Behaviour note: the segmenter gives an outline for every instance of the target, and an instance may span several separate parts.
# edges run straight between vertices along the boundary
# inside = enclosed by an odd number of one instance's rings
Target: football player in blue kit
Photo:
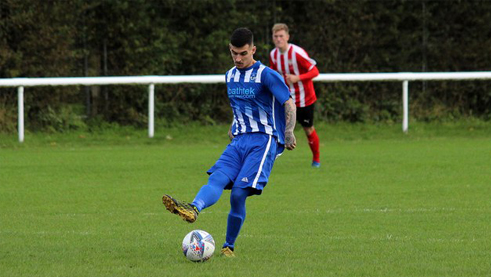
[[[296,147],[296,139],[293,132],[296,120],[296,108],[289,91],[281,75],[253,58],[256,48],[253,42],[253,34],[248,28],[239,28],[232,33],[229,46],[230,52],[235,66],[226,73],[225,77],[230,105],[233,111],[233,121],[228,134],[231,141],[215,164],[207,172],[209,176],[208,183],[201,188],[192,203],[180,201],[168,195],[164,195],[162,199],[166,209],[190,223],[195,222],[200,212],[214,204],[218,201],[224,189],[231,189],[230,201],[231,207],[228,217],[226,236],[226,241],[222,247],[221,254],[227,257],[234,257],[235,242],[246,216],[246,198],[253,195],[260,194],[266,185],[275,160],[285,149],[292,150]]]

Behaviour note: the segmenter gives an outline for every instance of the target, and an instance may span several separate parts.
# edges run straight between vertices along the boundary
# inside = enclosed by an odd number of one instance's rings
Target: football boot
[[[227,257],[230,258],[236,257],[235,256],[233,248],[227,247],[225,247],[221,249],[221,256]]]
[[[168,195],[164,195],[162,198],[163,204],[165,205],[166,209],[172,213],[176,214],[182,218],[184,220],[190,223],[191,223],[195,222],[197,218],[199,213],[198,209],[194,206],[186,202],[180,201]]]

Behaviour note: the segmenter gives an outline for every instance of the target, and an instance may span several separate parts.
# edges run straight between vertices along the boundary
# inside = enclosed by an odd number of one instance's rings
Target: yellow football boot
[[[197,208],[192,205],[188,203],[177,200],[168,195],[164,195],[162,198],[163,204],[165,205],[166,209],[170,211],[172,213],[176,214],[182,218],[184,220],[190,223],[191,223],[195,222],[198,216],[199,212]]]
[[[232,248],[228,247],[225,247],[221,249],[221,256],[222,256],[226,257],[231,258],[235,257],[234,250]]]

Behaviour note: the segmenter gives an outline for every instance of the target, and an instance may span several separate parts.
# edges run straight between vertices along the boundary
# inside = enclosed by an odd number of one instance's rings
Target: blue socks
[[[239,234],[241,228],[246,216],[246,200],[249,195],[249,188],[233,188],[231,193],[230,202],[231,206],[231,210],[228,216],[228,220],[226,237],[226,241],[223,247],[229,247],[234,249],[234,244]]]
[[[246,216],[246,200],[249,195],[249,188],[233,188],[231,194],[230,199],[231,209],[228,218],[227,226],[226,241],[223,247],[229,247],[234,249],[234,245]],[[200,211],[216,203],[222,194],[225,188],[231,181],[226,174],[216,170],[215,172],[211,174],[206,185],[202,186],[200,190],[191,204],[197,208]]]
[[[202,187],[191,204],[196,207],[199,211],[212,205],[216,203],[219,199],[223,191],[227,185],[231,182],[227,175],[219,171],[216,171],[209,176],[208,183]]]

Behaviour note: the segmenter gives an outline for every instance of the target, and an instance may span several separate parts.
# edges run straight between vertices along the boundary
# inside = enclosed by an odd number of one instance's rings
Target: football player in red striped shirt
[[[313,84],[312,79],[319,75],[315,60],[311,59],[304,49],[289,42],[289,29],[287,25],[282,23],[278,23],[273,26],[272,31],[275,48],[270,53],[270,67],[280,73],[285,78],[285,83],[289,86],[291,95],[297,107],[297,120],[302,126],[308,139],[309,145],[313,154],[312,167],[320,167],[320,162],[319,139],[313,124],[314,114],[314,104],[317,100]]]

